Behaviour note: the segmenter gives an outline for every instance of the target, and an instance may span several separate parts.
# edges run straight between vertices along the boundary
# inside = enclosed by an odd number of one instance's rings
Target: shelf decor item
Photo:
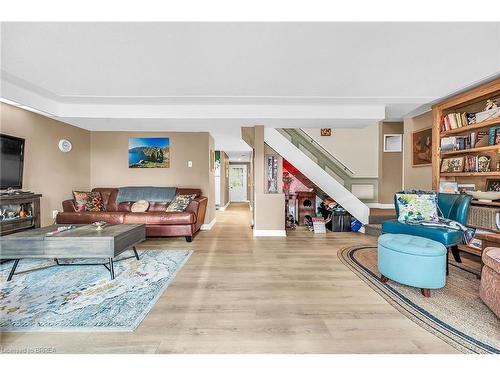
[[[441,167],[441,172],[446,173],[456,173],[463,172],[464,168],[464,157],[453,157],[449,158],[446,158],[442,160]]]
[[[482,192],[484,191],[467,191],[466,193],[470,195],[475,199],[476,199],[481,202],[492,202],[492,201],[500,199],[500,192],[492,191]]]
[[[458,183],[456,182],[441,181],[440,183],[439,190],[440,193],[446,193],[457,194],[458,192]]]
[[[500,179],[487,179],[486,182],[486,191],[491,191],[500,192]]]

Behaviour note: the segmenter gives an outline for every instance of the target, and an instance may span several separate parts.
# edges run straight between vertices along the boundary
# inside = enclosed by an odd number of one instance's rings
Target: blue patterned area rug
[[[15,275],[10,282],[6,281],[12,262],[0,264],[0,331],[133,331],[142,321],[191,255],[192,251],[148,250],[141,253],[139,262],[134,258],[121,261],[115,263],[115,279],[111,281],[109,271],[103,266],[56,266],[52,260],[21,260]],[[90,260],[73,260],[80,263],[85,262],[97,263],[95,259]],[[118,259],[130,256],[126,251]],[[31,272],[23,272],[32,269],[38,269]]]
[[[479,298],[479,281],[474,273],[451,261],[445,287],[437,290],[433,290],[430,298],[422,296],[419,289],[407,286],[391,281],[383,284],[380,280],[380,274],[377,268],[377,248],[373,246],[361,245],[346,248],[339,250],[338,256],[341,261],[387,301],[400,312],[420,326],[454,347],[464,353],[500,353],[500,321]]]

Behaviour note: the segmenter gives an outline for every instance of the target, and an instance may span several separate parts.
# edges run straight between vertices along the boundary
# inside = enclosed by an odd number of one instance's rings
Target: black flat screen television
[[[0,189],[6,189],[10,188],[15,189],[22,189],[24,153],[25,140],[21,138],[0,134]]]

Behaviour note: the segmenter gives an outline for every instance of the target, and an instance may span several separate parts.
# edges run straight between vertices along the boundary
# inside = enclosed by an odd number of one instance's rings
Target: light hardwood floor
[[[375,243],[375,239],[362,234],[344,233],[330,233],[326,235],[316,235],[301,229],[290,232],[288,238],[269,238],[253,239],[250,227],[250,212],[247,204],[231,204],[226,211],[217,213],[217,223],[212,230],[199,233],[191,244],[181,239],[150,239],[142,244],[141,249],[191,249],[195,252],[135,332],[127,333],[2,333],[1,344],[4,350],[43,347],[55,348],[57,353],[454,353],[454,349],[400,314],[339,261],[336,250],[346,246],[363,243]]]

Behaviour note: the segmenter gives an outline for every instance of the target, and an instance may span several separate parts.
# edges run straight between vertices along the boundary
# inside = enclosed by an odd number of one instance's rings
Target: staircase
[[[362,201],[366,203],[374,203],[378,202],[378,178],[362,177],[357,177],[353,171],[340,160],[333,155],[306,133],[300,129],[276,129],[285,137],[297,148],[304,153],[335,179]]]
[[[329,196],[312,182],[312,181],[299,170],[289,162],[285,159],[283,161],[283,168],[287,170],[291,175],[299,181],[305,186],[310,189],[314,189],[314,192],[315,190],[317,196],[321,198],[323,200]]]
[[[295,129],[284,129],[264,128],[264,141],[285,159],[302,172],[310,181],[327,195],[331,197],[364,225],[369,223],[370,210],[367,205],[351,192],[354,178],[351,176],[353,172],[325,150],[318,147],[300,133],[302,131]],[[378,185],[377,179],[361,179],[365,185],[371,184],[375,192]],[[370,196],[371,200],[375,197]]]
[[[394,209],[388,209],[370,208],[369,224],[365,224],[365,234],[367,235],[378,236],[382,234],[381,225],[384,221],[388,220],[392,220],[396,219],[396,213]]]

